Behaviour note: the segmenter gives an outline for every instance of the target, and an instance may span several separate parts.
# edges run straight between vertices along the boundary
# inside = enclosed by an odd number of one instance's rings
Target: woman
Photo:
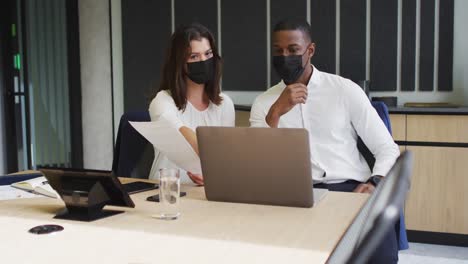
[[[214,42],[213,36],[207,28],[199,24],[192,24],[179,28],[173,33],[163,67],[161,82],[159,87],[150,104],[149,109],[151,120],[155,122],[165,122],[178,129],[198,154],[198,148],[195,130],[197,126],[235,126],[235,113],[232,100],[226,95],[220,92],[220,85],[222,62]],[[155,149],[155,158],[151,172],[150,178],[156,178],[158,169],[176,167],[161,153]],[[203,176],[187,172],[188,177],[196,184],[203,185]],[[182,181],[188,180],[182,172]]]

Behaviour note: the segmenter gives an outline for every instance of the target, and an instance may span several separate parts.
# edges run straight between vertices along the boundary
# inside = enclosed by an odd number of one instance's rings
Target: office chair
[[[334,249],[327,261],[328,264],[343,263],[351,264],[358,263],[366,263],[387,233],[394,227],[394,223],[398,220],[400,213],[400,209],[403,205],[408,191],[409,191],[413,160],[413,156],[411,152],[405,151],[398,159],[390,171],[378,186],[367,201]]]
[[[403,210],[401,210],[400,220],[395,227],[397,235],[398,240],[398,244],[399,250],[404,250],[409,248],[409,244],[408,242],[405,223]],[[375,109],[380,117],[387,128],[390,134],[392,134],[392,130],[390,118],[388,110],[386,104],[380,101],[370,102]],[[373,169],[375,162],[375,158],[371,152],[364,143],[360,137],[358,137],[358,141],[357,146],[359,151],[366,161],[368,165],[371,170]]]
[[[120,120],[119,125],[114,153],[112,168],[114,175],[123,177],[140,178],[148,178],[154,157],[154,149],[152,145],[132,127],[129,121],[151,121],[150,116],[148,111],[135,111],[123,114]]]

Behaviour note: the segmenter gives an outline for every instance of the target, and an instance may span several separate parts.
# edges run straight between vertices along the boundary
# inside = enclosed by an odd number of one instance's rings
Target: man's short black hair
[[[299,30],[303,32],[304,36],[309,38],[310,41],[312,41],[312,36],[311,27],[309,23],[306,20],[297,18],[287,18],[277,23],[274,28],[273,32],[281,31],[286,30]]]

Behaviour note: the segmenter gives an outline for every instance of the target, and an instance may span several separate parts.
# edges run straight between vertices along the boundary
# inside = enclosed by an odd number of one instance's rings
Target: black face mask
[[[273,56],[273,65],[276,71],[285,84],[288,85],[297,81],[304,71],[305,69],[304,65],[302,65],[302,59],[303,55],[307,52],[307,50],[301,55],[277,56]]]
[[[203,84],[213,80],[214,78],[214,58],[210,58],[204,61],[203,61],[188,63],[187,64],[188,73],[187,74],[190,79],[194,82],[198,84]]]

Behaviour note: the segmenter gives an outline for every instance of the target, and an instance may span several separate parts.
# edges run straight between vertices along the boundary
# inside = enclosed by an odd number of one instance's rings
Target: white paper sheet
[[[184,137],[176,128],[168,126],[158,125],[154,122],[130,122],[131,125],[154,146],[165,155],[168,159],[179,167],[195,174],[201,174],[201,166],[199,157]]]
[[[5,186],[0,186],[0,200],[8,200],[15,199],[28,198],[43,197],[42,195],[38,195],[12,187],[9,185],[3,185]]]

